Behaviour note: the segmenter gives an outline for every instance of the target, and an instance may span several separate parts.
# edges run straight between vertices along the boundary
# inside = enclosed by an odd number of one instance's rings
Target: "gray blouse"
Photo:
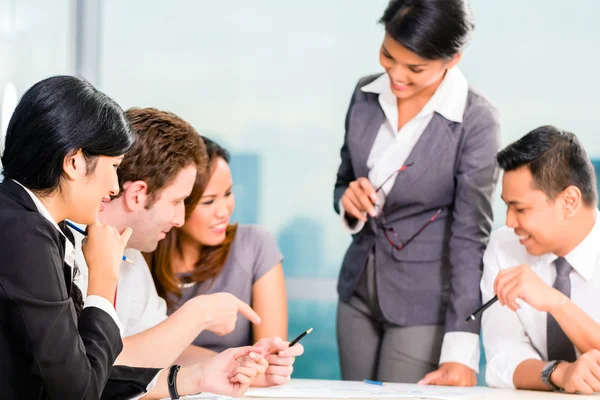
[[[182,289],[182,298],[169,308],[168,313],[173,313],[188,300],[198,295],[225,292],[231,293],[248,304],[252,305],[252,285],[277,264],[282,261],[283,257],[272,234],[263,227],[256,225],[239,225],[223,270],[214,280],[199,283],[194,286]],[[229,348],[249,345],[252,341],[252,333],[251,324],[244,316],[238,316],[235,330],[228,335],[220,336],[208,331],[204,331],[194,340],[193,344],[218,352]],[[184,278],[187,274],[179,274],[179,278]]]

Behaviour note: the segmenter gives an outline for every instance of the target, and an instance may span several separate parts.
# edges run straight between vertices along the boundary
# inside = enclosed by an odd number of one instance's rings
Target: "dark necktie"
[[[576,356],[574,346],[552,315],[548,312],[547,317],[547,338],[548,360],[560,360],[570,362],[575,362]],[[557,274],[553,287],[568,297],[571,298],[571,289],[570,274],[572,267],[565,258],[559,257],[554,263],[556,268]]]

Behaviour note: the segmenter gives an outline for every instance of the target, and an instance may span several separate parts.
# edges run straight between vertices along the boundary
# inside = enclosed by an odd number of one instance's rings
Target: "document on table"
[[[338,399],[361,398],[402,398],[444,400],[461,400],[479,396],[494,389],[482,388],[468,388],[429,386],[422,386],[410,384],[387,384],[380,386],[358,382],[315,380],[303,380],[295,379],[286,385],[266,388],[251,388],[245,393],[245,397],[262,398],[317,398]],[[232,398],[208,394],[206,393],[198,396],[189,396],[184,399],[227,400]]]
[[[307,398],[321,398],[336,399],[359,398],[409,398],[432,399],[446,399],[457,400],[468,399],[477,395],[457,388],[447,388],[411,385],[391,384],[380,386],[359,382],[321,381],[307,381],[297,380],[286,385],[267,388],[250,388],[244,396],[249,397]]]
[[[180,399],[183,400],[235,400],[235,398],[209,393],[200,393],[202,394],[193,395],[181,396]],[[165,400],[171,400],[168,398],[166,399],[162,399]]]

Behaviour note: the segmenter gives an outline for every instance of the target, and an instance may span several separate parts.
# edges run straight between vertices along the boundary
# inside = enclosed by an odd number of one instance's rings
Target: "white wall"
[[[343,135],[344,116],[353,87],[360,76],[380,70],[377,51],[384,32],[377,22],[388,0],[311,0],[297,1],[263,0],[249,1],[179,0],[175,3],[156,0],[98,0],[102,7],[98,86],[124,106],[150,106],[173,111],[190,121],[199,131],[222,142],[235,154],[250,153],[249,160],[256,160],[258,174],[251,183],[258,193],[259,222],[267,226],[286,249],[286,272],[290,286],[290,333],[303,330],[316,321],[315,331],[307,341],[307,355],[297,361],[301,376],[335,377],[335,278],[349,238],[332,210],[332,192]],[[555,124],[579,135],[592,157],[600,157],[600,142],[594,117],[598,105],[600,50],[600,36],[596,28],[600,7],[598,0],[471,0],[477,26],[461,67],[470,81],[501,109],[505,145],[541,124]],[[9,81],[14,82],[19,96],[36,81],[51,75],[74,72],[74,37],[73,0],[0,0],[0,95]],[[504,223],[504,208],[497,194],[495,204],[497,227]],[[238,207],[248,206],[249,199],[238,198]]]
[[[172,3],[142,0],[107,0],[104,4],[100,86],[124,106],[152,106],[172,110],[191,122],[199,130],[222,141],[233,150],[259,153],[263,167],[261,179],[263,223],[276,232],[286,227],[293,218],[307,218],[318,222],[324,231],[326,260],[323,267],[328,275],[334,275],[348,240],[332,210],[332,190],[343,133],[343,121],[349,97],[356,81],[361,75],[378,71],[378,49],[383,33],[382,27],[376,23],[387,1],[341,0],[306,0],[302,2],[263,0],[252,2],[237,0],[222,2],[189,0]],[[600,61],[600,34],[592,34],[596,17],[600,12],[600,2],[589,0],[567,2],[555,0],[472,0],[477,25],[472,43],[466,51],[462,67],[470,82],[497,104],[502,112],[504,143],[509,143],[539,125],[551,123],[578,133],[592,156],[600,155],[600,144],[593,119],[600,82],[597,67]],[[504,207],[496,196],[496,226],[504,224]]]
[[[18,0],[0,0],[0,109],[5,106],[3,95],[9,82],[13,84],[20,99],[25,90],[39,80],[52,75],[73,73],[73,45],[72,2],[68,0],[55,0],[51,1],[37,0],[22,1]],[[0,127],[7,125],[6,117],[0,112]],[[0,131],[0,150],[3,146],[3,132]]]

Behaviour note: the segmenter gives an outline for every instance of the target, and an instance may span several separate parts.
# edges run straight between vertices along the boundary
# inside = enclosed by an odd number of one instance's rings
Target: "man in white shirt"
[[[596,179],[593,167],[576,135],[545,125],[531,132],[498,153],[497,160],[504,173],[502,184],[502,198],[507,205],[506,226],[493,233],[484,256],[484,269],[481,288],[484,303],[498,295],[498,301],[482,314],[483,341],[487,359],[486,380],[489,386],[542,390],[561,390],[591,394],[600,390],[600,251],[600,221],[598,217]]]
[[[150,271],[141,252],[152,252],[171,228],[183,226],[185,216],[184,200],[190,195],[195,179],[205,179],[208,161],[204,146],[197,132],[187,123],[173,114],[149,108],[128,110],[127,116],[136,136],[136,143],[125,156],[118,170],[120,189],[119,195],[104,204],[99,217],[101,222],[109,224],[121,231],[128,227],[134,229],[124,254],[133,264],[122,262],[114,305],[122,327],[123,351],[116,360],[116,364],[163,368],[174,363],[185,365],[195,364],[213,356],[213,352],[190,344],[202,330],[209,330],[221,336],[234,330],[238,312],[255,324],[260,323],[260,319],[250,306],[227,292],[195,297],[167,318],[166,303],[157,293]],[[268,371],[254,381],[253,386],[268,386],[287,382],[290,378],[295,357],[304,353],[300,344],[290,348],[281,338],[269,338],[257,342],[256,346],[264,349],[269,363]],[[76,282],[85,297],[87,289],[87,267],[79,245],[75,260],[80,272]],[[82,235],[75,233],[76,240],[82,241]]]

